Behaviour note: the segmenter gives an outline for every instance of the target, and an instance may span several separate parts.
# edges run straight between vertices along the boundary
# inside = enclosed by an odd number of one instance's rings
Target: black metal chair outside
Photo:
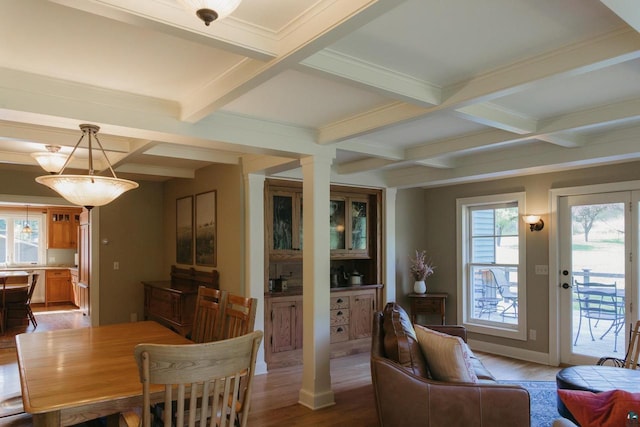
[[[600,337],[602,340],[608,333],[613,332],[615,336],[614,343],[614,352],[617,352],[617,339],[620,332],[624,326],[625,318],[625,312],[624,297],[619,296],[617,290],[616,283],[610,284],[598,283],[594,282],[582,283],[575,281],[575,293],[579,308],[579,321],[578,330],[574,342],[574,346],[577,344],[581,329],[583,318],[587,320],[592,341],[596,341],[593,334],[593,328],[597,327],[601,320],[612,322],[608,328]],[[592,321],[596,322],[592,326]]]

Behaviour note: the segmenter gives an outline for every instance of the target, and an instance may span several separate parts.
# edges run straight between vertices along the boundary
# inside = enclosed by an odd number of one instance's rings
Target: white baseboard
[[[550,363],[550,358],[548,353],[544,353],[521,349],[509,346],[505,346],[482,341],[470,340],[468,342],[469,347],[474,351],[479,351],[503,356],[535,363],[551,366],[555,366]]]

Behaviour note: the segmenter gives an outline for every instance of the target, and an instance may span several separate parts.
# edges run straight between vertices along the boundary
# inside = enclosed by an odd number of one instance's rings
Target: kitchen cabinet
[[[289,259],[302,258],[301,251],[303,242],[302,219],[303,212],[302,193],[301,189],[275,188],[270,189],[266,208],[267,216],[266,220],[267,228],[267,242],[269,246],[269,251],[272,258]]]
[[[79,269],[70,269],[70,276],[73,299],[73,303],[80,309],[83,315],[89,315],[89,290],[88,285],[83,283],[79,282]]]
[[[332,257],[365,258],[369,257],[369,237],[368,232],[370,228],[368,224],[369,216],[369,202],[367,198],[350,196],[345,194],[338,194],[332,193],[330,201],[330,248]]]
[[[69,303],[73,302],[73,297],[71,283],[71,275],[69,269],[58,269],[54,270],[46,270],[45,295],[45,307],[52,303]]]
[[[48,248],[65,249],[77,249],[77,230],[80,220],[81,208],[47,208],[48,222]]]
[[[331,290],[329,318],[330,330],[331,358],[370,351],[373,316],[374,312],[380,309],[377,305],[381,299],[382,285],[365,285]],[[285,293],[267,293],[265,300],[265,358],[269,369],[298,364],[302,362],[302,320],[303,316],[302,301],[302,294],[293,295]]]

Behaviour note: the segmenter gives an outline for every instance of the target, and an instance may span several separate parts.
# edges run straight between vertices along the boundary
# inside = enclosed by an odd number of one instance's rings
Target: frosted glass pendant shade
[[[45,185],[57,192],[70,203],[91,208],[97,206],[102,206],[111,202],[125,192],[139,187],[137,183],[129,180],[107,177],[88,175],[48,175],[35,178],[38,183]]]
[[[231,14],[238,6],[242,0],[179,0],[186,8],[194,12],[198,17],[204,21],[207,26],[214,20],[220,20]]]
[[[63,154],[58,152],[60,148],[59,146],[55,146],[47,145],[45,148],[49,151],[43,152],[36,152],[31,154],[31,155],[45,171],[52,173],[58,173],[63,167],[68,157]]]

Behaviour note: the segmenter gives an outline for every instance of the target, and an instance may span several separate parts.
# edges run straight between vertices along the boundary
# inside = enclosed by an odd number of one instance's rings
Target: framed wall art
[[[189,196],[176,199],[176,263],[181,264],[193,264],[193,196]]]
[[[195,251],[196,265],[216,267],[217,240],[216,225],[216,190],[196,195],[195,212],[196,224]]]

